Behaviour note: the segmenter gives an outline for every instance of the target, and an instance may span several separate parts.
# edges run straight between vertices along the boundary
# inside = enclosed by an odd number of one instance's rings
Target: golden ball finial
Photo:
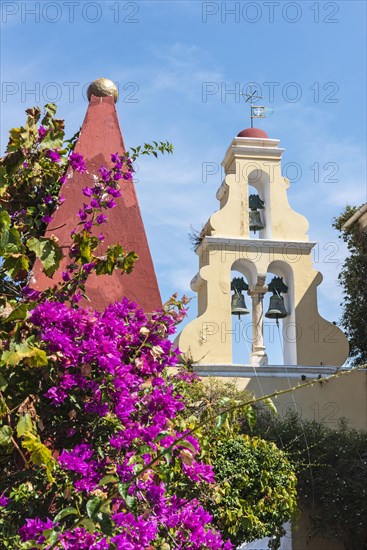
[[[118,97],[118,91],[117,87],[113,81],[106,78],[100,78],[93,81],[89,86],[87,90],[87,95],[89,102],[92,95],[99,97],[113,96],[116,104]]]

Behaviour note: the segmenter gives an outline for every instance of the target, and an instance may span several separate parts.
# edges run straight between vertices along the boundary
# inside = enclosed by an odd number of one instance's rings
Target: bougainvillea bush
[[[18,391],[14,399],[5,391],[7,408],[15,408],[17,398],[22,400],[21,414],[18,409],[16,431],[7,422],[9,437],[15,437],[23,449],[18,458],[10,441],[8,447],[7,461],[14,461],[14,465],[5,466],[9,476],[4,485],[3,502],[10,525],[24,521],[19,531],[21,541],[33,540],[42,547],[53,542],[65,548],[161,548],[164,541],[176,548],[230,548],[209,525],[211,517],[195,499],[187,501],[170,491],[170,479],[179,467],[190,485],[214,482],[212,468],[195,457],[200,451],[196,438],[177,431],[174,421],[183,404],[172,383],[162,376],[164,367],[177,364],[178,354],[167,336],[174,330],[174,322],[168,313],[156,313],[149,319],[131,303],[125,299],[100,313],[46,300],[31,311],[28,324],[35,338],[47,355],[47,366],[38,367],[19,364],[10,375],[13,385],[22,386],[24,377],[33,378],[26,385],[33,392],[26,397]]]
[[[130,272],[137,255],[124,251],[120,245],[111,246],[101,254],[100,247],[109,211],[123,193],[124,182],[132,177],[133,162],[139,153],[154,154],[172,151],[169,144],[146,145],[121,157],[112,151],[110,167],[101,166],[97,174],[88,174],[83,157],[73,151],[74,140],[65,143],[62,121],[54,118],[55,106],[48,105],[42,118],[39,108],[30,109],[25,127],[13,129],[6,154],[0,164],[1,185],[0,238],[1,275],[0,440],[0,511],[1,548],[124,549],[210,549],[233,548],[211,524],[211,516],[195,496],[214,485],[213,468],[203,460],[199,441],[193,434],[191,425],[180,413],[185,405],[178,389],[182,383],[190,383],[191,373],[179,369],[173,374],[166,368],[177,365],[179,354],[169,337],[184,314],[184,302],[172,297],[162,311],[148,316],[125,298],[99,313],[79,305],[85,293],[85,283],[90,273],[109,274],[115,269]],[[62,190],[67,170],[83,172],[90,176],[90,185],[84,188],[84,204],[72,233],[62,282],[40,293],[30,287],[30,271],[37,257],[43,265],[44,272],[52,278],[65,254],[54,236],[45,236],[46,225],[62,201]]]

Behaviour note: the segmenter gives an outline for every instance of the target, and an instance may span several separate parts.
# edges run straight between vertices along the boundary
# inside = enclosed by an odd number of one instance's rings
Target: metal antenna
[[[248,99],[244,101],[250,104],[250,114],[251,124],[251,128],[253,128],[253,112],[252,114],[253,108],[253,100],[256,99],[263,99],[263,96],[254,95],[258,92],[255,88],[253,91],[253,85],[251,82],[249,85],[250,89],[250,93],[242,94],[242,95]]]

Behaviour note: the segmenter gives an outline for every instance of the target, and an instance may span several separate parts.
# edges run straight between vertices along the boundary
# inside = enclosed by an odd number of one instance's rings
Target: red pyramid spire
[[[102,227],[105,238],[103,246],[120,243],[126,252],[135,251],[139,257],[131,274],[121,274],[116,270],[112,276],[91,274],[86,285],[87,294],[91,301],[90,306],[101,311],[109,304],[124,297],[134,301],[148,313],[161,308],[162,303],[134,185],[132,181],[122,181],[121,186],[122,197],[118,199],[117,206],[108,212],[108,224]],[[82,154],[86,162],[87,173],[70,172],[62,191],[65,201],[54,214],[52,222],[48,226],[46,234],[54,234],[59,240],[59,245],[70,246],[70,233],[79,221],[77,214],[83,203],[82,189],[91,183],[91,176],[102,164],[107,167],[111,166],[110,153],[124,154],[125,150],[114,102],[112,95],[101,97],[91,95],[88,108],[74,152]],[[32,287],[38,290],[43,290],[50,286],[51,281],[43,274],[41,265],[37,261],[33,272]],[[66,258],[59,270],[53,277],[55,283],[61,280],[61,271],[65,271]]]

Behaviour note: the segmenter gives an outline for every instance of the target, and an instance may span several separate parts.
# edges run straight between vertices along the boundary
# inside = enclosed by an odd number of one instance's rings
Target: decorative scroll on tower
[[[263,297],[267,293],[266,276],[270,274],[283,280],[286,294],[278,297],[278,303],[282,304],[282,331],[284,360],[284,365],[322,365],[341,366],[347,359],[349,349],[347,339],[340,329],[320,316],[317,307],[317,287],[322,281],[322,275],[312,267],[312,249],[316,243],[308,241],[308,221],[289,206],[287,195],[289,180],[281,175],[281,160],[284,149],[279,148],[279,140],[269,138],[264,131],[254,128],[249,128],[241,132],[233,139],[222,162],[225,178],[217,193],[221,208],[210,217],[201,234],[202,240],[195,250],[199,257],[199,271],[191,283],[191,288],[198,293],[198,317],[187,325],[178,336],[176,342],[183,353],[197,364],[232,365],[231,274],[233,270],[242,273],[248,284],[248,293],[252,301],[252,348],[249,363],[255,366],[271,363],[271,357],[267,357],[263,336]],[[258,231],[258,238],[253,238],[251,230]],[[257,196],[252,194],[250,187],[256,190]],[[272,317],[278,321],[277,315],[272,311]]]

